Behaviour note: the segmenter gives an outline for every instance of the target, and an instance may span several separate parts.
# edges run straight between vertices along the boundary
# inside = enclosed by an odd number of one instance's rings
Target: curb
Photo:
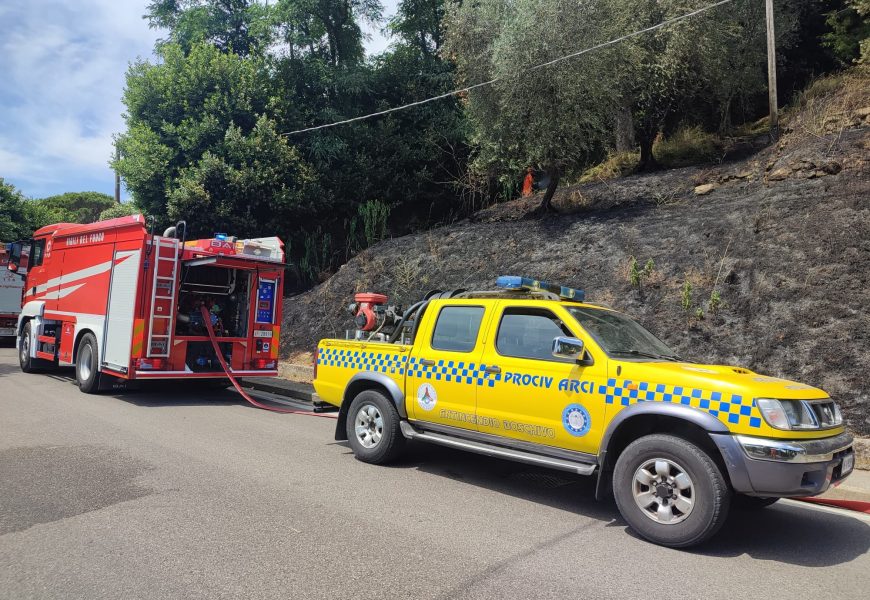
[[[303,383],[295,382],[280,378],[254,378],[243,378],[240,383],[245,387],[293,399],[311,406],[315,412],[327,412],[338,411],[336,407],[318,400],[312,385]]]

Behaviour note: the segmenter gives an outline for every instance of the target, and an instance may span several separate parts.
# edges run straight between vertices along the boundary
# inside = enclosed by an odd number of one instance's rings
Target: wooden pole
[[[773,0],[765,0],[766,4],[766,19],[768,74],[769,101],[770,121],[770,137],[772,142],[777,141],[779,134],[777,90],[776,67],[776,59],[775,36],[774,21]]]
[[[121,201],[120,196],[120,175],[116,166],[115,173],[115,189],[114,198],[116,203],[120,204]],[[116,144],[116,149],[115,158],[116,162],[120,160],[120,150]]]

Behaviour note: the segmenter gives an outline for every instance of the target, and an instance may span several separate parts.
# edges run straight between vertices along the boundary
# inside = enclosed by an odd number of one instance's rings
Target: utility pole
[[[115,190],[114,197],[117,204],[121,204],[120,195],[120,176],[116,165],[115,172]],[[116,164],[120,159],[120,150],[116,143],[116,149],[115,156]]]
[[[774,21],[773,0],[765,0],[766,4],[766,23],[767,45],[768,75],[769,100],[770,122],[770,134],[771,142],[775,142],[778,138],[779,134],[776,68],[776,59],[775,36]]]

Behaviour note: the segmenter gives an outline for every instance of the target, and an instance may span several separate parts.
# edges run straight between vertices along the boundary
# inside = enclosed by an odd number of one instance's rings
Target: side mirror
[[[579,339],[571,337],[560,337],[554,338],[552,348],[552,355],[557,358],[568,359],[576,361],[581,361],[585,354],[583,341]]]

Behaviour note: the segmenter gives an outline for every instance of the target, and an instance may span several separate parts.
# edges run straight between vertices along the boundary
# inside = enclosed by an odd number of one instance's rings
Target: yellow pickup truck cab
[[[597,477],[599,497],[612,493],[623,517],[634,530],[655,543],[681,548],[711,537],[723,523],[732,504],[760,508],[786,496],[813,496],[844,479],[853,468],[852,438],[844,430],[839,408],[824,390],[736,367],[693,363],[679,358],[661,341],[628,316],[607,308],[582,302],[582,291],[519,277],[501,277],[497,291],[433,293],[401,315],[389,334],[359,335],[354,340],[324,339],[318,345],[314,386],[321,400],[340,407],[336,439],[347,439],[358,459],[379,465],[397,458],[407,439],[422,440],[489,455]]]

